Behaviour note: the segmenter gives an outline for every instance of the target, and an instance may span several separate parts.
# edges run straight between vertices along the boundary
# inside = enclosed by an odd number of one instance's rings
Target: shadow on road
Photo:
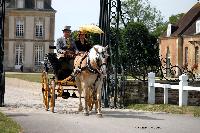
[[[29,115],[22,113],[6,113],[6,116],[9,117],[14,117],[25,116],[29,116]]]
[[[113,111],[103,111],[103,116],[106,117],[121,118],[134,118],[138,119],[151,120],[163,120],[165,119],[160,119],[147,116],[148,115],[142,112],[127,112]]]

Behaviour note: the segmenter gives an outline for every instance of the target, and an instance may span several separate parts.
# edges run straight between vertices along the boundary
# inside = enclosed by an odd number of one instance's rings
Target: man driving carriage
[[[62,67],[61,65],[61,70],[65,71],[66,72],[68,73],[64,75],[62,73],[64,72],[60,71],[62,72],[59,72],[59,74],[62,80],[65,76],[71,75],[70,74],[72,73],[73,69],[74,58],[73,57],[78,51],[78,50],[74,41],[71,36],[71,26],[64,26],[63,31],[62,29],[63,33],[63,37],[57,39],[56,47],[57,51],[57,57],[61,63]]]
[[[56,48],[58,53],[60,54],[64,54],[68,51],[74,51],[74,52],[78,50],[74,41],[71,36],[71,29],[70,31],[71,26],[64,26],[63,31],[62,29],[63,33],[63,37],[57,39]]]

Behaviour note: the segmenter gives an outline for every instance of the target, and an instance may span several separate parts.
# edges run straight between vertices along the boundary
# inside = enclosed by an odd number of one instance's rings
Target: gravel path
[[[114,109],[116,110],[102,108],[104,118],[97,118],[93,112],[90,116],[85,116],[81,113],[77,113],[78,105],[78,99],[71,98],[67,99],[58,98],[56,101],[56,105],[55,109],[56,113],[52,113],[44,110],[41,88],[41,83],[34,83],[12,78],[6,78],[5,107],[1,107],[0,110],[10,117],[17,121],[23,128],[25,133],[134,133],[187,133],[199,133],[200,129],[200,118],[195,118],[190,116],[180,115],[175,115],[163,113],[151,113],[138,111],[128,110],[126,109],[122,110]]]
[[[30,82],[14,78],[6,78],[6,84],[5,103],[5,107],[4,109],[8,111],[10,110],[18,112],[29,112],[42,111],[42,113],[45,109],[43,103],[43,98],[41,89],[41,85],[40,83]],[[70,113],[77,112],[79,101],[78,103],[78,98],[73,98],[63,99],[59,97],[56,99],[55,112],[62,113]]]

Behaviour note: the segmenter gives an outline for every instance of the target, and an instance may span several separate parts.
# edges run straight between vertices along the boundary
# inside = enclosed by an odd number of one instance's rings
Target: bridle
[[[103,71],[101,70],[103,65],[104,66],[106,67],[107,65],[107,58],[104,52],[107,52],[105,51],[101,52],[102,53],[98,52],[97,51],[98,56],[96,58],[96,66],[98,67],[95,68],[91,65],[90,60],[89,53],[87,57],[86,65],[89,71],[96,74],[96,73],[101,74],[102,74]],[[103,56],[102,57],[102,58],[99,57]]]
[[[90,73],[97,74],[100,76],[102,74],[103,74],[103,66],[105,66],[104,68],[106,68],[107,64],[107,57],[109,56],[106,51],[107,50],[101,51],[103,52],[98,52],[98,50],[94,50],[96,51],[96,56],[95,61],[96,65],[95,66],[91,64],[91,62],[90,53],[86,52],[84,55],[84,56],[81,57],[81,60],[77,70],[75,71],[73,75],[74,77],[79,73],[82,71],[88,70]],[[86,64],[83,66],[82,67],[82,63],[85,59],[86,60]]]
[[[73,77],[75,77],[82,71],[88,70],[89,72],[97,75],[96,78],[96,79],[93,84],[93,85],[95,89],[95,85],[99,78],[104,78],[101,76],[105,76],[104,74],[107,64],[107,57],[110,55],[108,55],[106,50],[102,51],[103,52],[98,52],[98,50],[94,50],[96,51],[96,57],[94,58],[95,60],[96,65],[91,64],[91,60],[90,53],[85,53],[80,62],[80,64],[77,71],[74,72]],[[83,65],[81,65],[83,61],[84,60],[86,59],[86,63],[82,68],[81,66]]]

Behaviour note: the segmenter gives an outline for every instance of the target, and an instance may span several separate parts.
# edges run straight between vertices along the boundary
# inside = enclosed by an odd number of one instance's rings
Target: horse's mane
[[[94,45],[90,50],[89,52],[89,56],[91,60],[95,60],[97,55],[96,53],[97,53],[95,49],[94,48],[98,49],[98,53],[99,51],[101,53],[103,49],[103,46],[98,45]]]

